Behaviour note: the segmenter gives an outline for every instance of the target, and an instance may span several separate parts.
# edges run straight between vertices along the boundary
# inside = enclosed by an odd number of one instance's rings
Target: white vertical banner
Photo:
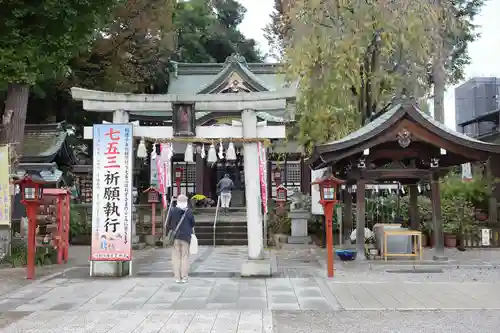
[[[264,215],[268,214],[267,213],[268,207],[267,196],[268,198],[267,189],[267,164],[266,149],[262,142],[258,142],[258,150],[259,154],[258,158],[259,168],[259,178],[261,190],[261,199],[263,210]]]
[[[320,198],[321,200],[320,194],[319,185],[311,185],[311,213],[314,215],[324,215],[323,207],[320,203]],[[313,182],[322,177],[327,169],[328,168],[322,168],[324,169],[315,170],[311,170],[311,179]]]
[[[468,181],[472,180],[472,174],[471,163],[466,163],[461,165],[462,176],[462,180],[464,181]]]
[[[131,124],[103,124],[93,126],[93,185],[91,261],[131,261],[132,229],[132,193],[133,171],[133,129]]]

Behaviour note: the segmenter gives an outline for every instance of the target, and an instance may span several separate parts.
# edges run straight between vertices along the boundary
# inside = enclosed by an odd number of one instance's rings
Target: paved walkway
[[[1,333],[96,332],[108,333],[207,332],[265,332],[270,333],[331,332],[334,326],[343,332],[375,331],[380,332],[433,332],[437,326],[440,332],[468,332],[476,328],[483,333],[498,332],[498,320],[487,320],[492,316],[500,317],[500,269],[459,269],[419,272],[371,270],[365,265],[338,264],[334,280],[326,279],[321,250],[307,249],[271,251],[266,253],[275,260],[276,277],[267,279],[246,279],[238,277],[241,264],[247,257],[246,247],[201,247],[199,253],[192,258],[191,277],[188,284],[176,284],[171,277],[170,249],[157,249],[137,255],[136,276],[117,279],[97,279],[88,277],[88,267],[74,269],[52,279],[31,284],[0,296],[0,329]],[[436,325],[427,327],[417,321],[433,317]],[[451,313],[440,318],[436,311]],[[482,322],[473,325],[475,319]],[[490,254],[496,258],[497,252]]]
[[[288,278],[254,279],[228,278],[191,278],[188,284],[177,284],[169,278],[82,279],[76,278],[57,278],[38,285],[27,286],[5,297],[0,298],[0,312],[16,318],[17,322],[5,327],[2,332],[108,332],[126,333],[149,332],[271,332],[272,311],[312,311],[329,313],[341,311],[361,311],[366,312],[395,310],[402,311],[470,310],[500,310],[500,289],[497,283],[373,283],[339,282],[317,278]]]

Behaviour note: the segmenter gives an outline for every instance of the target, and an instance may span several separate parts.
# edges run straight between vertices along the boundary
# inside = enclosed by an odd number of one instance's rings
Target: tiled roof
[[[408,114],[412,118],[431,130],[433,126],[439,131],[443,131],[451,137],[460,140],[476,145],[484,146],[489,151],[488,147],[500,149],[500,145],[485,142],[472,138],[462,133],[452,130],[445,125],[435,120],[430,116],[420,111],[416,105],[412,104],[397,104],[380,116],[371,122],[341,139],[337,140],[317,146],[318,152],[333,151],[345,148],[351,144],[356,144],[360,141],[364,141],[373,137],[384,131],[388,126]]]
[[[406,103],[396,105],[368,124],[350,134],[338,140],[316,146],[310,159],[308,159],[308,163],[314,168],[320,167],[325,165],[325,160],[327,153],[330,157],[328,158],[331,162],[335,155],[346,157],[355,153],[360,149],[360,145],[382,134],[404,118],[408,119],[418,124],[434,134],[442,138],[451,142],[459,147],[464,147],[484,152],[490,154],[500,154],[500,145],[481,141],[470,137],[462,133],[457,132],[438,122],[428,115],[420,111],[416,104]],[[368,143],[363,149],[371,147]],[[377,145],[374,141],[373,146]]]
[[[226,63],[210,63],[206,64],[192,63],[179,63],[175,65],[176,69],[169,86],[169,93],[174,94],[191,93],[195,94],[200,93],[209,93],[222,84],[234,72],[238,73],[246,83],[258,91],[274,91],[285,86],[284,75],[280,73],[281,64],[261,63],[247,63],[244,58],[237,55],[232,55],[226,59]],[[266,112],[259,112],[258,116],[262,119],[277,122],[283,122],[286,109],[281,112],[270,114]],[[172,117],[171,111],[137,112],[131,111],[130,113],[138,116],[157,117]],[[194,116],[198,119],[207,116],[211,112],[196,112]]]
[[[48,124],[34,125],[26,124],[25,129],[21,161],[23,163],[48,163],[53,162],[58,153],[63,149],[70,150],[66,143],[67,134],[59,122],[54,124]],[[69,154],[69,159],[72,159],[72,154],[69,150],[64,152]]]

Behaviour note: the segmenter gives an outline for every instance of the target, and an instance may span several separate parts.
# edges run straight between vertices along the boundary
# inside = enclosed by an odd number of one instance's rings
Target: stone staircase
[[[248,241],[247,234],[246,211],[245,207],[234,207],[236,208],[231,208],[227,216],[220,214],[217,221],[215,231],[215,245],[247,245]],[[197,208],[195,217],[196,223],[195,231],[198,238],[199,245],[213,245],[213,236],[214,226],[215,208]]]

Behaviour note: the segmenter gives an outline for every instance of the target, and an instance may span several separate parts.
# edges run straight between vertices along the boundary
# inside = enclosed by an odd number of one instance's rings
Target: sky
[[[471,57],[471,64],[465,68],[466,80],[473,77],[484,76],[493,76],[500,77],[500,0],[487,0],[486,4],[476,19],[475,24],[479,26],[477,31],[482,35],[479,39],[469,45],[469,53]],[[269,52],[269,47],[264,37],[262,29],[270,22],[269,16],[273,9],[274,0],[239,0],[241,4],[247,8],[247,13],[243,22],[240,26],[240,30],[246,37],[255,39],[263,53]],[[454,87],[449,86],[445,96],[445,124],[452,128],[455,128],[454,100]]]

